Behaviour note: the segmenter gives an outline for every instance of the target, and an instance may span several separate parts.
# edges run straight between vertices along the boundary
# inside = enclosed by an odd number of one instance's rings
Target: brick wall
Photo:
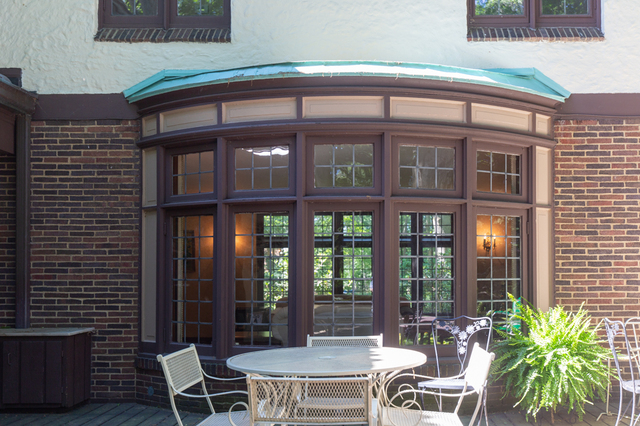
[[[555,123],[557,144],[555,152],[556,303],[576,309],[583,301],[593,317],[625,318],[640,315],[640,263],[640,166],[640,119],[613,120],[562,120]]]
[[[1,154],[0,159],[0,327],[15,327],[15,284],[16,276],[15,272],[16,264],[15,252],[16,230],[16,169],[15,156],[11,155]]]
[[[32,167],[32,231],[31,326],[80,327],[95,327],[97,331],[92,341],[92,376],[91,399],[96,400],[135,400],[135,359],[138,347],[138,289],[140,178],[141,170],[140,151],[134,144],[139,135],[138,121],[93,121],[79,122],[57,121],[33,122],[31,155]]]

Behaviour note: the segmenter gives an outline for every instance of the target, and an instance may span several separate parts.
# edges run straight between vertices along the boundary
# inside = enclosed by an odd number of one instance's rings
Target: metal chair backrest
[[[621,321],[612,321],[605,317],[604,321],[607,338],[610,347],[612,351],[612,358],[615,364],[619,381],[623,382],[623,369],[627,366],[625,361],[623,364],[622,359],[628,361],[628,365],[630,372],[630,379],[635,382],[637,374],[633,365],[633,352],[630,346],[625,324]],[[616,348],[616,337],[620,336],[624,338],[624,345],[620,348]],[[632,320],[636,320],[640,321],[640,317]],[[633,387],[635,390],[635,383]]]
[[[625,334],[629,344],[629,348],[630,354],[634,360],[638,372],[640,372],[640,317],[635,317],[625,320]]]
[[[487,381],[491,364],[495,358],[495,354],[488,352],[484,349],[476,342],[472,350],[469,358],[469,362],[465,371],[465,380],[470,387],[471,385],[477,393],[484,391]]]
[[[258,377],[247,376],[247,384],[249,396],[251,423],[294,424],[318,425],[323,424],[367,424],[374,426],[371,407],[372,401],[372,390],[371,379],[367,377],[352,377],[336,378]]]
[[[459,373],[463,372],[466,366],[467,357],[470,351],[469,344],[473,336],[482,331],[486,331],[486,336],[476,336],[480,347],[488,351],[491,338],[492,328],[492,319],[489,317],[480,317],[476,318],[465,316],[461,316],[454,318],[435,318],[432,322],[432,336],[434,344],[437,371],[440,378],[440,370],[438,350],[438,345],[439,335],[443,332],[453,337],[456,348],[456,355],[459,362]]]
[[[207,394],[206,385],[195,346],[191,344],[189,347],[167,355],[157,355],[157,359],[161,364],[169,389],[170,401],[174,412],[179,420],[179,416],[175,405],[174,396],[195,385],[201,383],[203,394]],[[212,413],[215,413],[211,398],[205,397]]]
[[[383,334],[378,335],[366,336],[315,336],[307,335],[307,347],[318,347],[322,346],[327,347],[382,347],[383,343]]]

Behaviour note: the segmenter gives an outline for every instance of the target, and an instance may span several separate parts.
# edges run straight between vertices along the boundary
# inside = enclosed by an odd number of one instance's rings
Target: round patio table
[[[227,359],[227,367],[248,374],[254,374],[268,376],[338,377],[365,374],[380,374],[400,371],[409,368],[420,366],[426,362],[426,354],[408,349],[385,347],[293,347],[244,353]]]

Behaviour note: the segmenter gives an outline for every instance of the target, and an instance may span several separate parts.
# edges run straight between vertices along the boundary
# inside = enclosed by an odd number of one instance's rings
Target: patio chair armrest
[[[233,408],[237,405],[241,405],[245,407],[246,411],[246,415],[249,415],[249,408],[248,404],[242,401],[238,401],[231,406],[228,411],[228,418],[230,423],[234,426],[238,426],[233,420],[232,416]]]
[[[213,397],[232,394],[239,394],[248,395],[248,392],[239,390],[229,391],[211,394],[189,394],[182,392],[177,391],[172,385],[171,387],[173,392],[176,394],[187,397],[194,398],[200,398]]]
[[[223,378],[209,375],[201,369],[202,374],[207,378],[214,380],[221,381],[225,381],[242,380],[246,380],[246,376],[242,376],[227,378]]]
[[[425,394],[440,397],[459,398],[476,393],[476,390],[469,390],[465,389],[461,392],[449,393],[445,393],[426,390],[412,388],[412,387],[405,386],[394,395],[394,396],[390,398],[387,405],[390,407],[404,408],[408,408],[412,405],[415,405],[419,407],[416,396],[419,394],[423,395]],[[393,402],[398,399],[403,402],[400,403],[395,403]],[[408,396],[410,397],[404,400]]]

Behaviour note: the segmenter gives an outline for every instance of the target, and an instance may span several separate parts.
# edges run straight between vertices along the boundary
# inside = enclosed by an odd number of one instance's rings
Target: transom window
[[[213,151],[202,151],[202,152],[174,155],[172,157],[172,195],[194,194],[212,192],[214,189],[214,155]]]
[[[520,164],[521,160],[519,155],[501,153],[484,151],[477,151],[477,190],[483,192],[489,192],[499,194],[510,194],[517,195],[521,194],[521,175]]]
[[[429,146],[400,145],[399,150],[399,185],[401,188],[424,189],[432,189],[451,190],[455,189],[455,150],[452,148]]]
[[[507,27],[511,26],[548,27],[558,26],[579,27],[589,26],[599,27],[600,23],[599,10],[601,0],[468,0],[469,16],[469,26],[488,26]]]
[[[314,183],[316,188],[339,188],[374,187],[374,182],[373,177],[374,173],[373,166],[373,144],[318,144],[314,146]]]
[[[235,148],[235,190],[276,189],[289,188],[289,148],[286,146],[268,146],[266,147],[257,147]]]

